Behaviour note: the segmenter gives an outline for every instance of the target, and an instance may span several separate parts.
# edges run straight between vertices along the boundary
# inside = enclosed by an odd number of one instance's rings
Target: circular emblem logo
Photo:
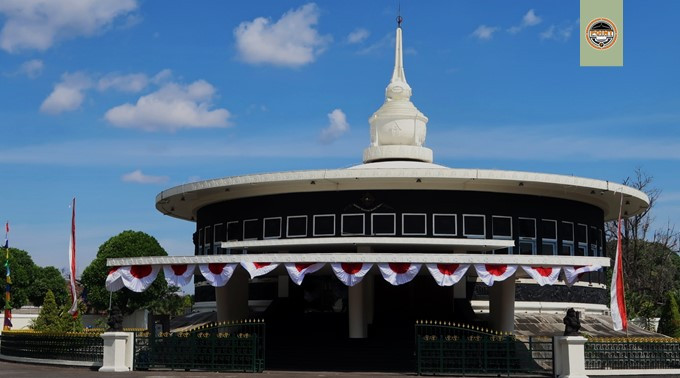
[[[618,33],[616,26],[612,21],[606,18],[596,18],[589,23],[586,29],[586,38],[590,46],[598,50],[604,50],[609,48],[614,45],[617,39]]]

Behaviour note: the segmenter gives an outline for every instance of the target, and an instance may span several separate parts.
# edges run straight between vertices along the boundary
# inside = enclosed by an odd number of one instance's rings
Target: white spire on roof
[[[388,160],[408,160],[428,162],[433,162],[433,155],[431,150],[422,146],[425,140],[428,118],[421,113],[410,100],[413,91],[406,80],[403,61],[401,17],[397,18],[398,26],[396,31],[395,60],[393,74],[385,93],[386,97],[385,102],[373,115],[369,120],[371,131],[371,145],[364,151],[363,162],[367,163]]]

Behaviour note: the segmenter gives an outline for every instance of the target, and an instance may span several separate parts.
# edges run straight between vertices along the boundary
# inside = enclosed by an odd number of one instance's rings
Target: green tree
[[[48,331],[56,332],[64,330],[64,324],[62,315],[60,310],[56,303],[54,293],[50,290],[48,290],[45,296],[41,310],[38,317],[32,322],[31,328],[37,331],[47,332]]]
[[[19,308],[28,304],[31,291],[31,287],[38,274],[39,267],[37,267],[28,253],[24,250],[13,248],[9,248],[10,276],[12,281],[10,305],[14,308]],[[0,269],[0,280],[5,283],[6,275],[6,268]],[[1,304],[4,308],[5,302],[5,297],[1,294],[0,299]],[[4,261],[6,250],[0,249],[2,253],[1,260]]]
[[[661,318],[659,323],[658,332],[671,337],[680,338],[680,309],[677,302],[676,294],[672,292],[667,292],[667,300],[661,311]]]
[[[152,302],[149,308],[155,315],[167,315],[174,316],[183,315],[186,309],[193,307],[191,296],[182,296],[175,293],[168,293],[167,295]]]
[[[167,256],[167,252],[162,248],[155,238],[143,232],[127,230],[109,239],[100,246],[95,259],[85,269],[80,280],[88,291],[88,305],[99,312],[109,308],[109,293],[105,287],[106,278],[110,269],[106,265],[107,258],[154,256]],[[162,271],[152,285],[145,291],[141,293],[136,293],[124,288],[112,294],[112,303],[120,308],[123,313],[131,313],[138,309],[147,308],[156,300],[164,297],[171,292],[162,276]]]
[[[28,299],[36,306],[41,306],[44,298],[48,290],[51,290],[54,295],[57,305],[62,306],[70,303],[71,299],[67,287],[68,283],[57,268],[50,266],[46,267],[36,267],[36,277],[28,290]]]

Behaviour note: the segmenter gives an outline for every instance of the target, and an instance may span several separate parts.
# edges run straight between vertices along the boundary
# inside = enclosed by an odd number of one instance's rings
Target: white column
[[[559,378],[587,378],[585,367],[584,345],[588,339],[580,336],[559,336],[554,338],[553,348],[555,349],[555,375]]]
[[[127,372],[132,371],[134,347],[134,334],[131,332],[107,332],[100,335],[103,339],[103,362],[102,367],[98,370],[101,372]]]
[[[249,274],[244,269],[236,269],[227,284],[222,287],[215,288],[216,303],[217,311],[217,322],[244,320],[249,314],[248,302],[249,292],[248,288],[249,278]]]
[[[515,281],[514,277],[510,277],[505,280],[500,282],[496,282],[489,289],[489,300],[490,322],[490,326],[497,331],[514,332],[515,291]]]
[[[365,284],[363,280],[356,285],[348,287],[348,310],[349,332],[349,338],[367,338],[367,333],[366,318],[364,313],[365,289]]]

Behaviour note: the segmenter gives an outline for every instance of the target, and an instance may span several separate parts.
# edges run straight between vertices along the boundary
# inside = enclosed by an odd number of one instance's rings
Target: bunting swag
[[[245,268],[249,272],[251,279],[264,275],[272,271],[277,268],[279,264],[274,264],[267,262],[241,262],[241,266]]]
[[[580,276],[584,273],[596,271],[600,270],[602,266],[593,265],[588,266],[579,266],[567,267],[569,266],[564,267],[565,279],[567,286],[572,286],[575,282],[579,280]]]
[[[234,263],[233,264],[219,263],[212,263],[210,264],[203,264],[199,265],[199,269],[202,274],[211,285],[215,287],[220,287],[224,286],[228,282],[232,275],[238,264]]]
[[[295,284],[300,285],[304,279],[305,275],[308,274],[313,273],[321,269],[325,264],[323,263],[286,263],[285,266],[291,279]]]
[[[195,268],[195,265],[191,264],[173,264],[171,265],[164,265],[163,268],[165,279],[169,286],[173,286],[182,287],[188,284],[191,280],[193,276]]]
[[[366,274],[371,268],[373,264],[367,263],[332,263],[331,266],[335,274],[345,285],[349,286],[353,286],[360,282]]]
[[[404,284],[410,282],[418,273],[422,264],[400,263],[380,263],[378,266],[383,277],[386,281],[395,286]]]
[[[119,290],[123,288],[124,284],[122,278],[121,272],[118,267],[112,267],[109,272],[107,276],[105,286],[107,291],[114,292]]]
[[[499,282],[504,280],[513,275],[517,269],[517,265],[505,265],[483,264],[475,264],[474,266],[478,276],[487,286],[492,286],[495,282]]]
[[[119,268],[125,287],[134,292],[143,292],[151,285],[156,278],[161,267],[157,265],[135,265],[130,267],[123,267]]]
[[[451,286],[456,284],[466,273],[469,268],[470,264],[427,264],[428,270],[439,286]]]
[[[541,286],[548,285],[552,285],[558,280],[560,272],[560,267],[552,267],[530,266],[522,266],[522,269],[530,276]]]

